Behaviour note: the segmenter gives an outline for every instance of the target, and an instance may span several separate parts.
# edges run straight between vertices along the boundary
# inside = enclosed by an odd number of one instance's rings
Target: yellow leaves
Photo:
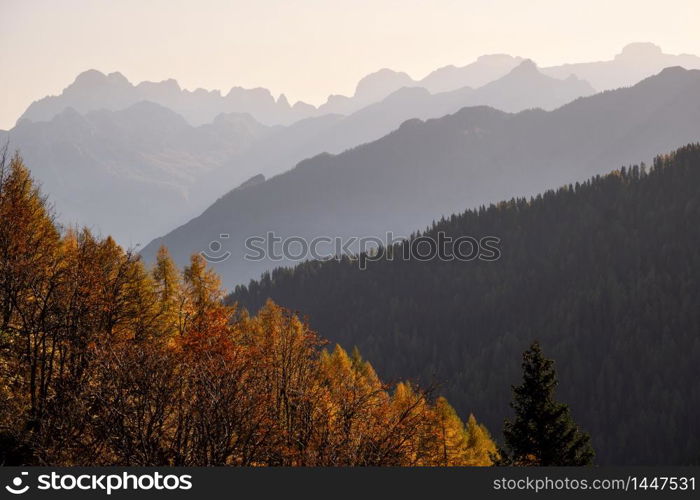
[[[493,465],[489,455],[496,452],[496,447],[483,425],[478,424],[472,414],[469,417],[466,427],[455,411],[445,398],[440,397],[436,401],[434,406],[428,414],[428,421],[424,432],[421,437],[420,458],[420,465],[435,466],[486,466]]]
[[[497,448],[485,426],[478,424],[474,416],[471,413],[468,419],[466,432],[467,438],[467,446],[468,452],[465,465],[480,466],[489,466],[493,464],[491,457],[497,453]]]
[[[224,291],[221,287],[221,283],[219,278],[212,270],[207,268],[206,262],[200,254],[192,254],[189,266],[185,268],[183,276],[185,285],[187,290],[197,307],[204,307],[215,302],[219,302],[223,299]]]

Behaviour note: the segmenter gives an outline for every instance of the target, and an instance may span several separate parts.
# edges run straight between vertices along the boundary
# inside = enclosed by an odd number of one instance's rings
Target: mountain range
[[[530,59],[501,54],[482,56],[469,65],[439,68],[420,80],[386,67],[359,80],[353,96],[332,95],[318,107],[273,96],[268,89],[185,90],[174,80],[133,84],[120,73],[83,72],[61,94],[34,101],[10,131],[0,131],[0,142],[18,150],[42,189],[26,199],[45,193],[55,206],[58,223],[86,226],[140,253],[123,255],[109,239],[105,256],[134,261],[134,286],[124,290],[169,324],[172,304],[188,317],[180,292],[163,292],[164,309],[154,310],[141,264],[159,260],[164,290],[177,274],[162,248],[166,246],[182,273],[184,288],[220,309],[223,294],[203,265],[200,253],[233,292],[223,301],[256,311],[270,298],[304,316],[321,335],[348,348],[358,346],[374,362],[385,381],[406,377],[449,397],[459,414],[477,413],[496,434],[508,412],[509,386],[518,381],[518,355],[536,339],[556,362],[561,384],[559,395],[592,438],[600,464],[685,464],[698,460],[699,442],[695,430],[700,401],[698,389],[700,234],[700,68],[700,58],[688,54],[670,55],[651,43],[630,44],[611,60],[540,67]],[[498,261],[371,259],[365,269],[351,256],[277,258],[247,249],[250,237],[258,238],[257,250],[290,237],[298,244],[323,237],[333,253],[365,251],[356,238],[400,242],[364,253],[376,257],[406,249],[421,235],[440,241],[440,235],[498,238]],[[97,266],[98,281],[119,286],[122,267]],[[19,274],[28,265],[54,278],[55,265],[38,266],[20,255]],[[9,198],[17,220],[35,220]],[[8,181],[13,192],[27,194],[24,182]],[[50,221],[50,240],[63,249]],[[83,233],[75,243],[93,241]]]
[[[572,77],[563,81],[542,75],[531,61],[524,61],[502,78],[476,89],[466,87],[455,91],[432,94],[421,88],[404,88],[350,115],[330,114],[304,119],[287,126],[261,124],[248,113],[221,113],[210,123],[194,126],[171,109],[150,101],[140,101],[124,109],[113,111],[106,109],[81,113],[69,107],[47,121],[20,120],[16,127],[3,136],[23,152],[34,173],[54,199],[63,223],[85,224],[105,234],[109,233],[126,246],[146,242],[200,213],[213,201],[253,175],[262,174],[268,177],[288,170],[300,161],[323,152],[339,153],[347,149],[379,138],[395,129],[405,120],[416,117],[424,119],[442,116],[466,106],[484,104],[511,111],[534,107],[553,108],[594,91],[587,83]]]
[[[280,95],[276,100],[268,90],[263,88],[247,89],[235,86],[224,96],[217,90],[197,89],[193,91],[182,89],[174,79],[165,80],[160,82],[144,82],[134,85],[120,72],[105,74],[96,70],[89,70],[82,73],[58,96],[48,96],[32,103],[18,121],[27,120],[35,122],[49,120],[67,108],[72,108],[81,113],[105,109],[115,111],[124,109],[142,101],[150,101],[168,108],[181,115],[192,125],[199,125],[211,122],[220,113],[251,113],[260,123],[272,124],[289,123],[308,116],[316,109],[301,102],[291,107],[285,97]]]
[[[83,115],[71,108],[66,109],[47,122],[20,121],[1,141],[9,141],[11,147],[19,149],[54,202],[60,223],[86,225],[103,234],[111,233],[128,247],[137,243],[160,227],[164,232],[188,215],[194,203],[187,189],[200,177],[250,146],[270,130],[246,115],[221,115],[211,124],[194,127],[173,111],[153,103],[144,101],[118,111],[91,111]]]
[[[350,114],[370,104],[380,101],[394,92],[404,87],[421,86],[433,93],[455,90],[464,87],[478,87],[504,76],[521,62],[522,58],[503,55],[481,56],[465,68],[445,68],[437,70],[426,77],[425,82],[414,80],[406,74],[385,68],[363,77],[358,83],[353,96],[331,95],[326,102],[317,108],[300,101],[291,106],[283,93],[276,100],[266,88],[245,89],[235,86],[225,95],[217,90],[197,89],[193,91],[181,88],[175,79],[156,82],[145,81],[135,85],[119,72],[105,74],[96,70],[89,70],[82,73],[59,95],[45,97],[32,103],[18,120],[47,121],[69,107],[81,113],[103,109],[120,110],[144,100],[153,102],[169,108],[182,116],[194,126],[210,122],[220,113],[249,113],[259,122],[269,125],[287,125],[301,119],[329,114]]]
[[[193,91],[182,89],[174,79],[157,82],[144,81],[134,86],[119,72],[104,74],[94,69],[84,72],[58,96],[48,96],[32,103],[19,120],[47,121],[70,106],[80,113],[103,109],[116,110],[123,109],[143,100],[154,102],[169,108],[181,115],[193,126],[210,122],[220,113],[250,113],[258,122],[269,125],[289,124],[300,119],[327,114],[351,114],[370,104],[380,101],[403,87],[421,87],[433,94],[452,91],[466,87],[478,88],[502,77],[525,60],[521,57],[499,54],[481,56],[465,67],[449,66],[436,69],[420,80],[415,80],[405,73],[385,68],[366,76],[359,81],[352,96],[332,95],[319,107],[297,101],[292,107],[284,94],[275,99],[269,90],[264,88],[246,89],[234,86],[225,94],[218,90],[197,89]],[[559,79],[574,77],[585,80],[597,91],[629,86],[670,66],[681,66],[687,69],[700,69],[700,57],[687,54],[675,55],[663,53],[661,48],[651,43],[634,43],[626,46],[612,60],[567,64],[542,68],[544,74]]]
[[[632,85],[640,80],[658,72],[667,67],[679,66],[689,69],[700,69],[700,57],[690,54],[673,55],[664,53],[660,47],[652,43],[633,43],[626,46],[612,60],[593,62],[572,63],[543,68],[545,74],[558,78],[565,78],[572,74],[587,81],[598,91],[608,90]]]
[[[317,108],[299,102],[291,107],[284,96],[275,99],[268,90],[234,88],[224,95],[217,91],[181,89],[175,81],[131,83],[120,73],[103,74],[93,70],[82,73],[61,95],[45,97],[30,106],[12,130],[0,133],[0,140],[25,153],[35,175],[55,201],[62,223],[86,225],[104,234],[111,234],[125,246],[143,244],[203,212],[212,202],[251,177],[261,174],[268,178],[291,169],[300,162],[322,153],[336,154],[383,137],[407,120],[439,118],[467,106],[487,105],[503,111],[516,112],[531,108],[554,109],[575,99],[609,87],[629,85],[674,62],[688,68],[700,66],[700,58],[688,55],[668,55],[652,44],[630,44],[612,60],[539,68],[530,60],[506,55],[486,55],[463,67],[448,66],[434,71],[419,81],[404,73],[383,69],[360,80],[352,97],[334,96]]]
[[[228,286],[243,283],[276,266],[292,264],[288,261],[244,260],[246,238],[263,236],[270,230],[282,238],[295,236],[300,238],[370,236],[383,238],[387,231],[404,236],[438,218],[496,200],[535,193],[609,171],[610,167],[633,161],[650,161],[655,154],[700,139],[700,71],[670,68],[633,86],[580,98],[553,111],[527,110],[513,114],[482,106],[465,108],[451,115],[425,121],[418,119],[407,120],[395,131],[375,141],[354,148],[337,155],[322,154],[299,163],[294,169],[245,189],[229,192],[197,217],[146,246],[141,253],[150,262],[160,245],[167,245],[178,264],[184,264],[192,253],[203,251],[223,233],[231,237],[222,243],[221,252],[230,252],[229,258],[214,265]]]

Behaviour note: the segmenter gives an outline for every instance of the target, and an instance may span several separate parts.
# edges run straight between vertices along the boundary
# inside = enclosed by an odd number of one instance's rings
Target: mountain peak
[[[121,73],[117,71],[118,72],[113,72],[108,74],[106,79],[112,83],[115,83],[125,85],[131,85],[128,79]]]
[[[178,82],[172,78],[168,78],[170,79],[163,80],[159,82],[145,81],[140,82],[136,87],[140,89],[152,90],[156,90],[161,89],[167,92],[180,92],[181,88]]]
[[[355,92],[355,97],[362,97],[370,99],[382,98],[392,91],[405,86],[410,86],[414,83],[408,74],[402,72],[398,72],[387,68],[383,68],[362,78],[358,83]]]
[[[506,64],[510,62],[517,61],[523,61],[523,58],[516,56],[512,56],[508,54],[485,54],[477,58],[477,62],[484,64]]]
[[[627,45],[622,49],[621,53],[615,56],[615,59],[632,59],[632,60],[658,56],[663,54],[661,47],[651,42],[635,42]]]
[[[104,85],[114,85],[124,87],[129,87],[132,85],[125,76],[119,72],[114,72],[107,74],[95,69],[89,69],[79,74],[70,86],[74,88],[86,89],[98,87]]]
[[[286,108],[291,108],[291,107],[287,98],[285,94],[283,93],[279,95],[276,104],[279,106]]]
[[[91,86],[103,83],[107,79],[107,75],[98,70],[94,69],[90,69],[85,71],[84,71],[77,75],[72,85],[73,86]]]
[[[158,103],[146,100],[141,100],[123,109],[115,111],[104,110],[90,111],[88,116],[98,113],[103,114],[108,114],[110,119],[125,119],[135,127],[141,126],[152,127],[157,126],[163,128],[169,127],[182,128],[187,126],[186,120],[180,115],[171,109]]]
[[[237,191],[257,185],[263,183],[266,179],[263,174],[257,174],[242,183],[237,187],[233,190]]]
[[[312,105],[302,101],[297,101],[292,107],[292,109],[296,111],[301,113],[305,113],[311,115],[316,111],[316,108]]]
[[[646,81],[673,82],[684,82],[690,79],[696,82],[700,71],[696,70],[688,70],[680,66],[670,66],[661,70],[658,74],[648,78]]]
[[[688,82],[697,82],[700,77],[700,70],[688,70],[680,66],[670,66],[663,69],[658,73],[643,80],[637,85],[642,86],[651,86],[667,88],[669,86],[684,85]]]
[[[540,74],[539,70],[536,64],[533,60],[529,59],[525,59],[518,65],[508,74],[512,75],[525,76],[527,75]]]

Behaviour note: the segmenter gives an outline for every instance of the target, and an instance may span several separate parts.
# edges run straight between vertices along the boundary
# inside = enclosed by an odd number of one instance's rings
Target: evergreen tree
[[[514,398],[510,406],[515,410],[515,420],[506,420],[503,431],[507,450],[500,450],[499,465],[533,466],[574,466],[591,465],[594,454],[588,434],[581,432],[571,416],[568,405],[556,401],[554,393],[558,382],[552,360],[544,357],[538,342],[534,342],[523,355],[523,384],[513,387]]]

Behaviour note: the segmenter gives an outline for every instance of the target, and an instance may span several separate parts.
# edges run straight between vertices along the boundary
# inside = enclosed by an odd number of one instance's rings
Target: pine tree
[[[506,420],[503,431],[507,450],[500,450],[501,457],[497,460],[497,465],[536,466],[574,466],[591,465],[594,454],[588,434],[581,432],[571,416],[568,405],[556,401],[554,395],[555,389],[558,383],[553,361],[544,357],[538,342],[534,342],[523,355],[523,384],[513,387],[513,399],[511,406],[515,412],[515,420]]]

